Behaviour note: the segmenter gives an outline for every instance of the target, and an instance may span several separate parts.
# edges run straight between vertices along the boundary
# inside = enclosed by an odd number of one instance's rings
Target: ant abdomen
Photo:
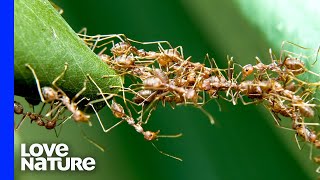
[[[146,89],[156,89],[160,88],[163,84],[160,78],[154,77],[151,77],[147,78],[143,80],[143,84]]]
[[[116,65],[121,66],[119,67],[129,68],[133,67],[134,63],[135,63],[135,59],[133,55],[132,54],[128,55],[124,54],[120,56],[118,56],[116,57],[114,61],[115,61]]]
[[[124,110],[122,106],[114,101],[112,101],[111,108],[111,109],[113,113],[116,118],[121,118],[125,116]]]
[[[133,98],[133,100],[134,102],[139,104],[143,102],[146,104],[147,104],[153,101],[154,98],[156,94],[154,93],[156,92],[148,89],[143,89],[145,90],[141,90],[137,92]]]
[[[163,70],[157,68],[153,70],[153,74],[158,78],[162,81],[161,82],[166,84],[169,83],[169,78],[168,77]]]
[[[45,123],[45,128],[50,130],[56,127],[56,120],[50,120]]]
[[[116,56],[120,56],[126,54],[130,52],[131,45],[127,42],[120,42],[116,44],[111,48],[112,55],[113,53]]]
[[[287,69],[288,71],[294,73],[292,74],[297,75],[301,74],[305,72],[305,66],[303,62],[297,58],[288,57],[284,60],[283,64]]]
[[[308,106],[305,106],[301,105],[303,106],[298,106],[298,108],[300,112],[303,117],[307,117],[311,118],[309,117],[314,117],[314,109],[313,111],[312,107]]]

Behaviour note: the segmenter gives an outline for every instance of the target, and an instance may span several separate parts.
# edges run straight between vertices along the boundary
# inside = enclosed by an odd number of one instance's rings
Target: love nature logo
[[[90,157],[81,158],[79,157],[68,157],[69,149],[67,145],[62,143],[58,144],[53,143],[49,146],[48,144],[43,144],[33,143],[29,147],[25,144],[21,144],[21,171],[27,171],[25,170],[36,171],[53,171],[57,170],[62,171],[91,171],[95,169],[96,162],[94,158]]]

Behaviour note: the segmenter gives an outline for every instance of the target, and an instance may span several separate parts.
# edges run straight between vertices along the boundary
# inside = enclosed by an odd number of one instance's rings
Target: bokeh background
[[[159,149],[176,156],[183,158],[182,162],[163,156],[130,127],[124,123],[105,135],[101,129],[96,118],[92,119],[93,127],[80,126],[71,121],[64,125],[60,136],[56,138],[53,131],[48,131],[33,124],[24,123],[21,129],[15,133],[15,178],[23,180],[40,179],[52,180],[75,179],[79,180],[98,179],[235,179],[315,179],[318,175],[315,171],[317,167],[309,158],[310,147],[301,141],[302,150],[299,150],[294,138],[294,132],[277,128],[271,115],[262,105],[234,106],[230,103],[220,100],[221,112],[216,102],[212,101],[204,107],[215,117],[216,125],[211,125],[207,117],[198,109],[191,106],[179,106],[175,109],[160,106],[152,115],[147,127],[154,130],[160,129],[163,134],[183,133],[182,137],[174,139],[161,139],[155,142]],[[185,57],[192,56],[194,61],[202,62],[206,53],[215,58],[219,67],[227,67],[227,55],[233,56],[236,62],[243,64],[254,63],[254,57],[258,56],[266,62],[269,60],[268,49],[271,47],[278,54],[283,40],[297,41],[281,33],[275,25],[281,17],[267,17],[271,14],[267,10],[273,8],[277,11],[290,12],[292,5],[284,4],[280,7],[275,4],[264,6],[262,2],[250,4],[235,0],[230,1],[190,0],[173,1],[169,0],[155,1],[142,0],[136,1],[125,0],[119,1],[75,1],[55,0],[54,2],[64,10],[63,17],[76,32],[87,26],[89,35],[122,33],[135,40],[144,41],[167,40],[174,46],[183,45]],[[89,156],[94,157],[97,163],[95,171],[89,172],[20,172],[20,143],[51,143],[62,142],[68,144],[70,149],[69,155],[84,157]],[[103,109],[100,113],[105,124],[110,126],[117,121],[107,109]],[[90,138],[105,148],[105,152],[100,151],[81,136],[81,130],[85,131]],[[311,37],[310,44],[319,43],[319,39]],[[278,36],[274,37],[268,35],[273,29]],[[22,98],[16,97],[19,101],[24,102]],[[283,17],[291,14],[283,13]],[[301,12],[308,11],[302,8]],[[261,24],[266,25],[263,29]]]

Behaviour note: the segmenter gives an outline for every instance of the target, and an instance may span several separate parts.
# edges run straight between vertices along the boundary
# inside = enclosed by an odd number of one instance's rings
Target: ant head
[[[158,130],[157,132],[147,131],[144,133],[144,138],[149,141],[152,141],[157,139],[158,137],[158,135],[160,131]]]
[[[109,55],[105,54],[100,54],[99,56],[102,61],[108,64],[110,63],[111,59],[111,57]]]
[[[315,143],[317,140],[317,135],[313,132],[312,131],[309,137],[309,140],[310,142]]]
[[[248,64],[244,66],[242,70],[243,78],[247,77],[248,76],[253,73],[254,67],[250,64]]]
[[[79,110],[76,110],[73,115],[74,120],[78,122],[88,122],[90,118],[90,115],[88,115]]]
[[[57,99],[58,95],[57,93],[53,88],[49,87],[43,87],[42,89],[42,93],[45,100],[45,101],[50,102],[51,102]]]

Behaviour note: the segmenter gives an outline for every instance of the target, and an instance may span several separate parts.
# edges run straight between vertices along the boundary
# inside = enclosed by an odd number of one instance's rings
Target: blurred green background
[[[22,180],[35,179],[55,180],[60,179],[75,179],[79,180],[96,179],[268,179],[314,179],[318,176],[314,170],[318,167],[309,158],[309,146],[302,142],[303,150],[299,150],[294,139],[294,132],[278,128],[274,124],[274,120],[266,109],[261,105],[244,106],[240,105],[234,106],[227,102],[219,99],[222,109],[221,113],[217,105],[213,100],[204,107],[215,117],[216,123],[213,127],[206,116],[199,110],[190,106],[179,106],[173,110],[169,107],[159,106],[152,116],[146,127],[152,130],[160,129],[163,134],[183,133],[182,138],[172,139],[161,139],[155,142],[159,149],[182,158],[183,163],[159,154],[156,150],[128,125],[122,124],[107,134],[103,133],[96,119],[92,119],[93,127],[88,127],[84,125],[80,127],[71,120],[63,126],[61,137],[56,138],[53,131],[48,131],[33,124],[25,123],[15,134],[16,155],[15,160],[15,177]],[[137,1],[124,0],[120,1],[71,1],[55,0],[54,2],[64,10],[63,17],[77,33],[82,28],[87,26],[89,35],[122,33],[135,40],[144,41],[167,40],[174,46],[182,45],[184,49],[185,56],[192,56],[194,61],[202,62],[206,53],[215,58],[219,67],[227,67],[226,55],[231,55],[240,64],[254,63],[255,56],[268,60],[268,50],[271,46],[278,54],[282,40],[292,40],[277,31],[275,25],[281,17],[267,18],[269,12],[256,17],[260,5],[260,11],[277,6],[274,11],[282,11],[275,3],[267,6],[257,3],[252,5],[235,0],[231,1],[212,1],[208,0],[192,1],[172,1],[168,0],[156,1],[141,0]],[[38,143],[61,142],[68,144],[70,149],[70,155],[83,157],[90,156],[94,157],[97,163],[95,171],[89,172],[20,172],[20,143]],[[106,125],[110,126],[117,122],[106,108],[100,112]],[[82,128],[91,139],[104,147],[106,151],[102,152],[86,141],[80,134]],[[276,38],[269,36],[271,30],[275,30]],[[314,41],[311,45],[319,42],[318,36],[309,41]],[[290,8],[290,4],[285,4],[286,8]],[[259,17],[256,22],[251,20]],[[262,24],[267,28],[261,28]]]

